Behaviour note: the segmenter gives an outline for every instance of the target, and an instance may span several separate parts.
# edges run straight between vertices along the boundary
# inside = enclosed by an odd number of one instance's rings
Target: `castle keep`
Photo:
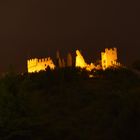
[[[76,50],[76,56],[75,67],[80,67],[82,69],[87,69],[85,70],[90,71],[94,69],[102,69],[104,70],[110,67],[120,67],[120,63],[118,62],[117,49],[118,48],[113,48],[109,49],[107,48],[106,47],[105,52],[101,52],[101,63],[97,65],[91,62],[90,64],[87,64],[84,58],[79,50]],[[38,72],[41,71],[45,71],[48,67],[53,70],[56,67],[62,68],[65,67],[72,67],[73,62],[72,61],[73,59],[71,54],[69,53],[67,57],[67,62],[65,63],[64,59],[61,58],[58,52],[57,51],[57,56],[56,56],[58,64],[55,65],[50,57],[41,59],[34,58],[36,59],[31,59],[27,61],[27,65],[28,73]]]
[[[117,48],[110,49],[106,48],[104,53],[103,51],[101,54],[101,63],[102,67],[104,70],[110,67],[115,67],[120,65],[121,64],[117,62],[118,57],[117,54]]]

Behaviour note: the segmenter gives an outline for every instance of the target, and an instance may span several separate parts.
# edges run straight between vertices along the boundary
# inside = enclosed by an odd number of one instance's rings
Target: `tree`
[[[72,55],[69,53],[68,52],[67,59],[67,67],[72,67]]]
[[[132,65],[133,68],[140,71],[140,60],[136,60]]]

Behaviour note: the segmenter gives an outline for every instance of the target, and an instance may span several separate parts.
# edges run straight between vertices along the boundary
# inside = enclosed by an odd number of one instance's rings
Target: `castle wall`
[[[49,65],[50,69],[54,69],[55,67],[54,63],[53,62],[49,56],[49,58],[39,59],[36,58],[31,60],[28,60],[27,63],[28,72],[30,73],[37,72],[44,70],[46,70]]]
[[[35,69],[38,63],[38,59],[36,57],[35,59],[31,59],[27,61],[27,65],[28,71],[29,73],[35,71]]]
[[[105,52],[102,52],[101,54],[102,68],[105,69],[109,67],[117,65],[117,58],[118,60],[117,55],[117,48],[112,48],[114,49],[105,49]]]
[[[76,50],[76,56],[77,54],[76,58],[76,62],[75,66],[78,67],[82,68],[83,70],[83,68],[87,70],[88,71],[90,71],[94,69],[95,68],[96,68],[94,64],[93,63],[89,64],[86,63],[83,56],[82,55],[79,50]]]
[[[77,54],[76,59],[76,67],[85,68],[86,68],[87,64],[84,59],[82,55],[79,50],[76,50],[76,56]]]
[[[78,49],[77,51],[76,49],[76,58],[75,67],[79,67],[87,70],[90,71],[94,69],[100,69],[102,68],[104,70],[108,68],[109,67],[116,67],[121,66],[119,62],[117,62],[117,48],[110,49],[106,48],[105,50],[106,51],[101,53],[101,65],[97,65],[99,66],[94,65],[94,63],[88,64],[85,62],[84,58]],[[48,58],[38,59],[37,58],[28,60],[27,63],[28,72],[30,73],[34,72],[38,72],[44,70],[46,70],[48,66],[49,67],[51,68],[49,69],[55,69],[55,66],[51,58],[49,56]],[[63,58],[61,61],[59,54],[60,53],[57,53],[58,67],[62,68],[65,67],[65,62]],[[67,66],[70,67],[72,66],[72,58],[71,54],[68,54],[67,59]]]

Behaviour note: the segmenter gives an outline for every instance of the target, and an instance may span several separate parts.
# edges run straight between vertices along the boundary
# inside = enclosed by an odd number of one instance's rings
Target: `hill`
[[[136,140],[140,139],[139,133],[140,127],[140,80],[136,74],[127,69],[121,69],[117,70],[113,69],[109,69],[105,71],[93,71],[89,73],[83,70],[72,68],[67,68],[63,69],[59,69],[52,71],[48,69],[47,71],[33,74],[16,74],[10,73],[0,79],[0,139],[13,140],[17,139],[24,140],[56,140],[60,139],[69,140],[117,140],[132,139]],[[89,74],[93,74],[93,78],[89,78]]]

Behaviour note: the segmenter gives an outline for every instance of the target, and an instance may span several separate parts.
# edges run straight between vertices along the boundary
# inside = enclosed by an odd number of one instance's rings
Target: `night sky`
[[[48,0],[0,0],[0,49],[1,47],[0,56],[0,72],[7,71],[10,65],[13,65],[17,71],[26,71],[26,59],[30,57],[40,57],[51,56],[54,58],[57,50],[61,51],[63,58],[65,55],[69,51],[74,53],[75,49],[80,49],[85,57],[86,60],[89,61],[93,60],[100,59],[100,51],[102,51],[107,47],[117,47],[119,52],[119,58],[122,63],[130,66],[132,62],[140,58],[139,51],[140,53],[140,7],[139,9],[140,1],[114,0]]]

